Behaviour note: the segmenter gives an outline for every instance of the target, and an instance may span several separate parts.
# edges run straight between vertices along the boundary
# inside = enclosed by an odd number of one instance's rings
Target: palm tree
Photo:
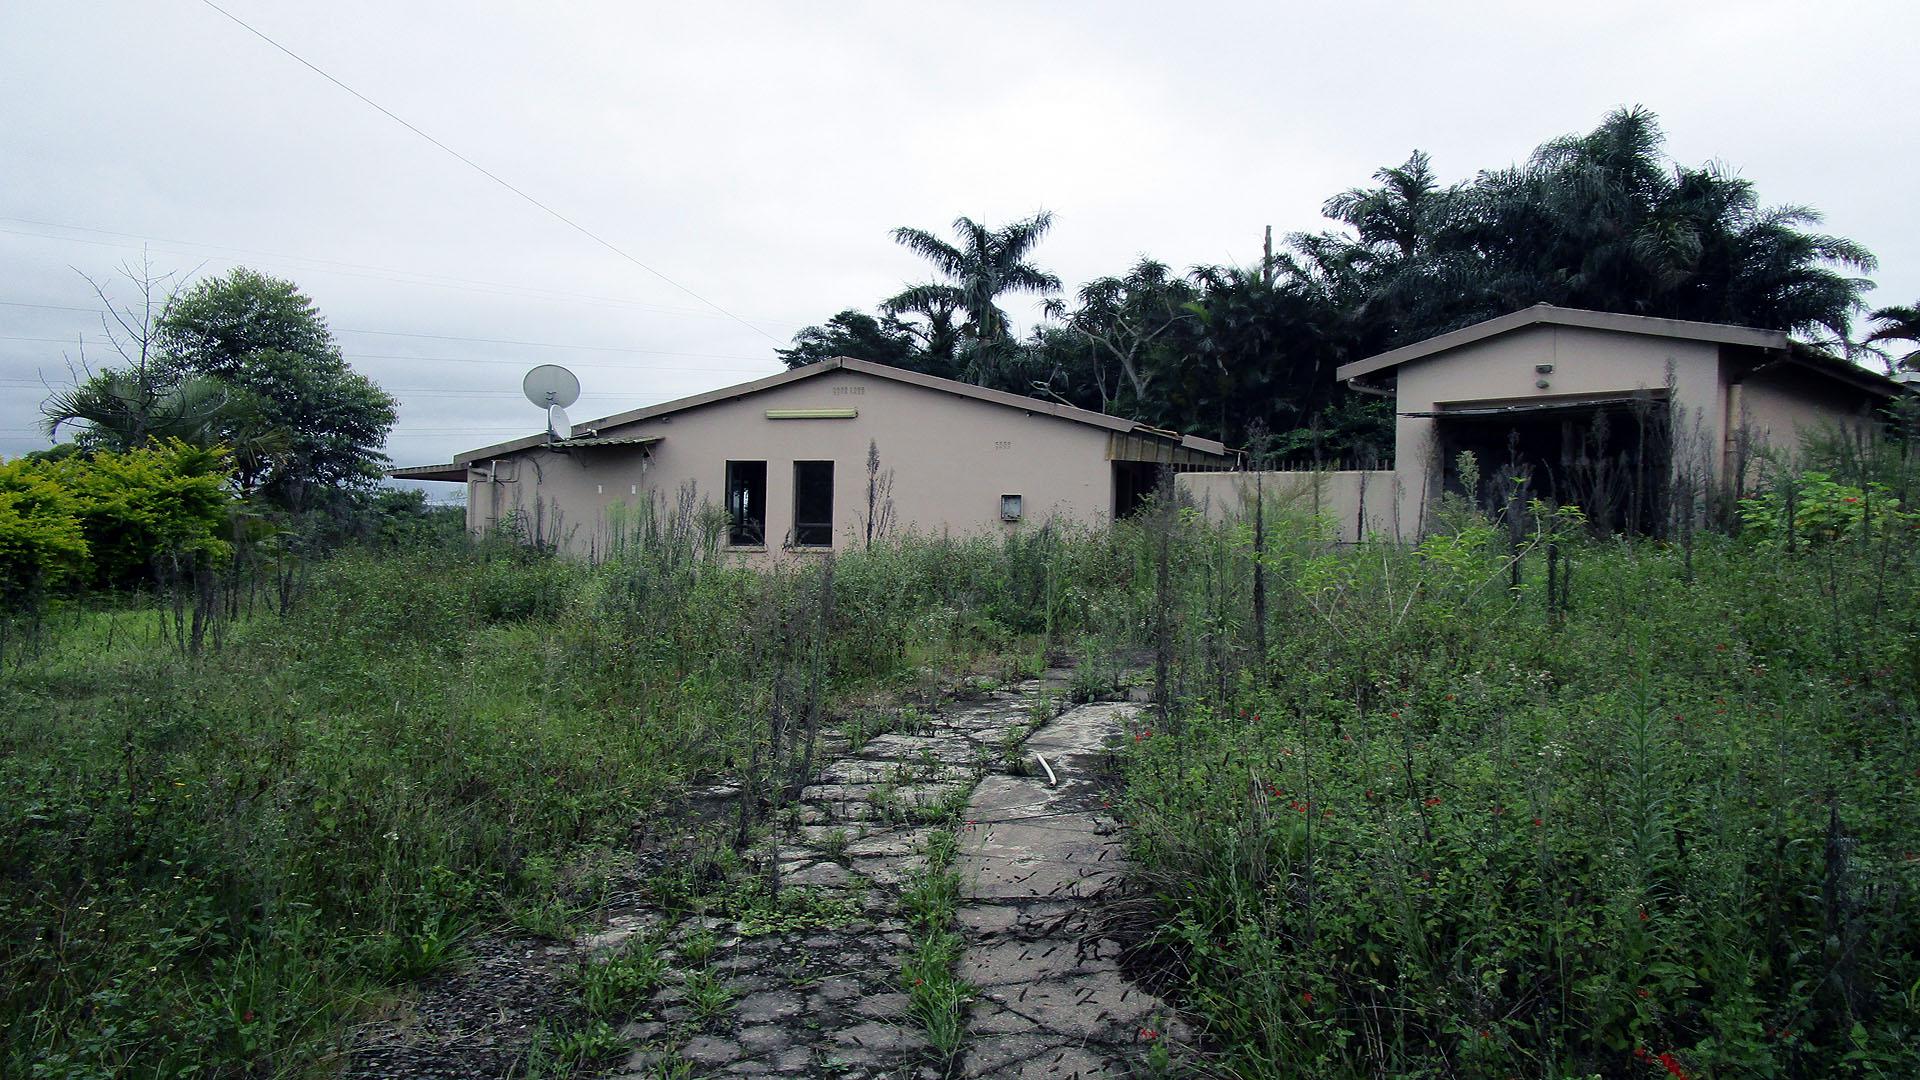
[[[1881,342],[1904,342],[1920,347],[1920,304],[1911,306],[1897,305],[1875,309],[1869,316],[1875,325],[1864,341],[1869,345]],[[1895,363],[1910,370],[1920,369],[1920,348],[1910,350]]]
[[[46,434],[56,436],[63,425],[84,424],[81,440],[92,447],[111,450],[135,449],[155,439],[177,438],[197,446],[215,442],[232,409],[230,390],[218,379],[200,375],[169,383],[141,378],[133,372],[104,371],[72,387],[55,393],[42,406]]]
[[[956,374],[955,363],[959,351],[960,339],[956,316],[961,310],[958,290],[949,286],[923,285],[911,287],[882,304],[883,312],[894,317],[915,316],[918,320],[901,322],[919,345],[926,366],[931,372],[949,377]]]
[[[1011,350],[1014,341],[1007,316],[997,304],[1000,297],[1011,292],[1048,293],[1062,288],[1058,277],[1035,267],[1026,260],[1052,223],[1052,214],[1044,211],[995,231],[962,215],[952,224],[959,243],[951,244],[923,230],[905,227],[894,229],[893,239],[929,260],[946,281],[913,286],[881,304],[887,314],[946,309],[966,312],[962,332],[969,378],[983,382],[997,371],[1002,354]]]

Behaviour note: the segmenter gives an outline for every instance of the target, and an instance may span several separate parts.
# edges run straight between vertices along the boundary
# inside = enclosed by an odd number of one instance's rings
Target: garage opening
[[[1152,461],[1112,461],[1113,487],[1113,519],[1118,520],[1130,517],[1139,512],[1153,494],[1161,481],[1162,470],[1167,467]]]
[[[1672,441],[1668,403],[1662,396],[1640,396],[1507,406],[1451,407],[1432,414],[1443,459],[1442,482],[1446,492],[1470,496],[1491,511],[1501,511],[1513,497],[1522,507],[1530,499],[1580,507],[1598,534],[1659,535],[1667,518],[1672,464]],[[1473,453],[1479,469],[1479,491],[1468,492],[1459,471],[1459,458],[1464,451]]]

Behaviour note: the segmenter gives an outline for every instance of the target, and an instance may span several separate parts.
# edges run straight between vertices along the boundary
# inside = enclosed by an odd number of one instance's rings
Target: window
[[[833,542],[834,463],[830,461],[795,461],[794,466],[794,522],[792,542],[795,547],[831,547]]]
[[[1019,494],[1002,494],[1000,498],[1000,516],[1002,521],[1016,522],[1021,520],[1023,511],[1023,497]]]
[[[765,511],[767,466],[765,461],[727,461],[726,466],[726,505],[729,517],[728,545],[738,547],[759,547],[765,544]]]

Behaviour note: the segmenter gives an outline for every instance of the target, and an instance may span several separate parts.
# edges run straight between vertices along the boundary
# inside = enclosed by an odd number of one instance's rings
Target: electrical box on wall
[[[1000,499],[1000,514],[1001,520],[1011,522],[1018,521],[1022,519],[1023,497],[1019,494],[1003,494]]]

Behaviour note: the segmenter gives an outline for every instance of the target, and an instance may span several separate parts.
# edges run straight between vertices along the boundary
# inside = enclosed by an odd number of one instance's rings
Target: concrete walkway
[[[758,855],[778,859],[782,889],[857,900],[862,916],[843,926],[748,936],[723,919],[686,929],[716,935],[718,948],[708,969],[734,1000],[724,1016],[697,1023],[682,985],[665,987],[624,1033],[634,1043],[660,1048],[636,1052],[618,1076],[634,1080],[661,1075],[661,1068],[679,1062],[694,1076],[833,1077],[842,1080],[940,1080],[945,1076],[899,984],[901,964],[912,941],[899,910],[899,892],[923,863],[926,838],[961,806],[976,782],[1032,724],[1045,682],[1036,679],[947,709],[904,730],[880,735],[823,768],[797,799],[798,826],[782,830],[774,849]]]
[[[1117,821],[1105,804],[1109,788],[1102,774],[1110,748],[1121,742],[1138,705],[1102,702],[1073,709],[1033,733],[1024,746],[1053,769],[1053,783],[1035,760],[1032,776],[989,775],[975,788],[965,815],[959,864],[963,901],[959,916],[968,944],[958,975],[981,991],[972,1009],[969,1044],[957,1074],[968,1077],[1123,1077],[1146,1073],[1158,1042],[1164,1054],[1187,1037],[1162,1001],[1131,983],[1119,967],[1119,944],[1101,935],[1093,921],[1101,903],[1123,882],[1124,852]]]

